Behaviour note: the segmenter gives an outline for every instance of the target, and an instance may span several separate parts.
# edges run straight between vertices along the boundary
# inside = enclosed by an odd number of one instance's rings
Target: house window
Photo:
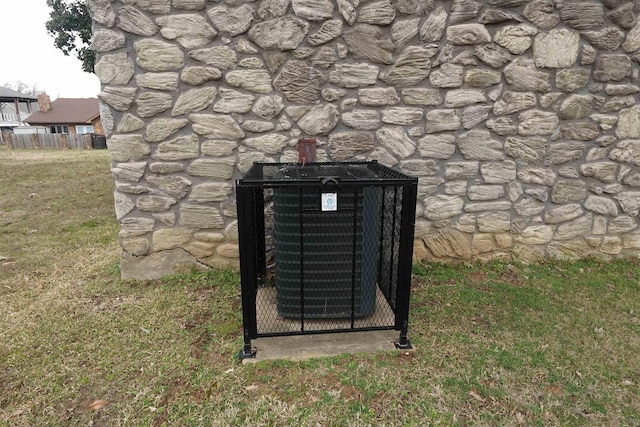
[[[89,134],[94,133],[94,127],[89,125],[90,126],[76,126],[76,133],[79,134]]]
[[[67,125],[52,125],[51,128],[51,133],[52,133],[63,134],[61,133],[68,134],[69,132],[69,130]]]

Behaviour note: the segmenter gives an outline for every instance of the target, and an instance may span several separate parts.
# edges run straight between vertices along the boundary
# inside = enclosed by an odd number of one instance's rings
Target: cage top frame
[[[353,185],[404,185],[417,182],[417,178],[405,174],[374,161],[326,162],[300,163],[269,163],[255,162],[252,166],[236,184],[246,186],[259,186],[268,187],[272,186],[307,185],[323,185],[331,184],[340,185],[344,184]]]

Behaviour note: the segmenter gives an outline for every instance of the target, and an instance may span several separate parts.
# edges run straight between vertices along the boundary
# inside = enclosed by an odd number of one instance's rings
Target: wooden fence
[[[79,149],[92,148],[91,139],[91,134],[80,135],[74,134],[13,134],[9,136],[8,144],[9,148],[18,149]]]

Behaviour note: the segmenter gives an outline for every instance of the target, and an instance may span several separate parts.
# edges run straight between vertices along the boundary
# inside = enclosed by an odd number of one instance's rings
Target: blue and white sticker
[[[337,193],[322,193],[321,198],[321,211],[337,211]]]

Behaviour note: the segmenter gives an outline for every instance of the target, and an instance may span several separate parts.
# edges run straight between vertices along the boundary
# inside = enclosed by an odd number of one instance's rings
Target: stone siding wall
[[[256,161],[297,161],[296,139],[306,136],[318,138],[318,160],[375,160],[420,178],[414,253],[419,258],[442,260],[513,256],[530,261],[541,257],[632,256],[640,255],[640,117],[639,94],[640,29],[638,1],[524,0],[257,0],[87,0],[94,20],[94,49],[100,53],[95,71],[102,83],[101,114],[113,162],[116,210],[123,253],[121,267],[123,277],[158,277],[193,265],[224,266],[238,264],[237,227],[233,183]]]

